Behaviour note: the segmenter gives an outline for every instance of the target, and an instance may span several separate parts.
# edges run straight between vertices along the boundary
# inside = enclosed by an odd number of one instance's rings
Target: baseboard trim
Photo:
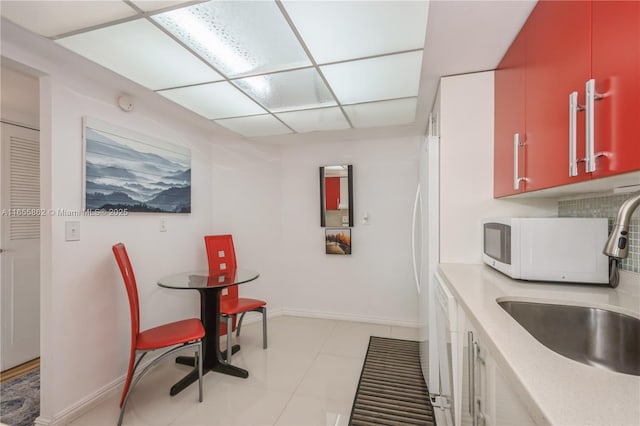
[[[50,426],[65,425],[80,417],[91,409],[98,405],[106,399],[119,391],[123,384],[125,379],[125,375],[122,376],[109,383],[101,388],[60,412],[52,417],[38,417],[34,423],[35,426]]]
[[[375,317],[352,314],[348,314],[322,311],[297,310],[295,309],[281,309],[281,315],[305,317],[310,318],[327,319],[345,321],[370,323],[371,324],[391,326],[395,326],[411,328],[418,328],[419,326],[418,322],[414,321],[404,321],[380,317]]]
[[[294,309],[279,308],[277,309],[268,310],[267,317],[270,318],[281,316],[293,316],[309,318],[327,319],[343,321],[357,322],[361,322],[380,325],[406,327],[409,328],[419,328],[419,323],[415,321],[402,321],[381,317],[374,317],[350,314],[321,311],[300,310]],[[254,315],[249,314],[243,321],[244,325],[262,321],[262,317],[258,314]]]
[[[52,417],[39,416],[34,423],[35,426],[55,426],[67,424],[78,418],[114,394],[120,392],[125,379],[124,373],[123,375],[82,399],[63,410]],[[406,327],[409,328],[416,328],[420,325],[414,321],[402,321],[386,318],[330,312],[275,308],[267,310],[267,318],[274,318],[280,316],[291,316],[357,322],[361,322],[380,325]],[[243,322],[247,324],[262,321],[262,315],[251,315],[244,318]],[[138,370],[142,372],[144,365]]]

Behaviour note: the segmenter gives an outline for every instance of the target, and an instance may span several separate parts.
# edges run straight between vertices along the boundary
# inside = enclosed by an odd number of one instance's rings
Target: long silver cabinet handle
[[[592,172],[596,170],[594,140],[594,110],[595,88],[595,79],[591,79],[586,82],[585,88],[586,104],[586,125],[585,138],[586,166],[586,172]]]
[[[475,411],[475,353],[473,332],[469,331],[467,336],[468,340],[468,363],[469,385],[469,410],[472,420],[473,426],[476,426],[477,422]]]
[[[595,79],[589,79],[585,85],[585,99],[586,121],[585,135],[586,163],[586,172],[592,172],[596,171],[596,159],[598,156],[605,155],[604,153],[595,154],[595,134],[594,129],[595,125],[594,102],[603,98],[601,95],[596,93],[595,84]]]
[[[573,177],[578,175],[576,146],[577,148],[577,117],[578,107],[578,92],[575,91],[569,94],[569,176]]]
[[[527,179],[519,176],[519,148],[524,145],[520,143],[520,137],[519,133],[515,133],[513,139],[514,170],[513,183],[513,190],[519,190],[520,182]]]
[[[482,402],[480,396],[476,396],[474,391],[474,402],[475,406],[474,417],[475,422],[474,425],[477,426],[481,425],[484,426],[486,423],[486,419],[482,411]],[[480,365],[485,365],[485,360],[481,353],[480,346],[477,341],[473,341],[474,349],[473,351],[474,355],[474,377],[475,373],[476,359]]]

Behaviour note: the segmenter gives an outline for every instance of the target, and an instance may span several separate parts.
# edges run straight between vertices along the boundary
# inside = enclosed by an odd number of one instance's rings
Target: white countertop
[[[526,300],[542,301],[603,308],[640,318],[640,280],[638,274],[627,273],[617,289],[601,286],[553,284],[513,280],[485,265],[473,264],[440,264],[439,269],[482,340],[491,352],[516,390],[530,407],[538,421],[556,425],[640,425],[640,376],[617,373],[585,365],[562,356],[542,345],[497,304],[496,299],[504,297]]]

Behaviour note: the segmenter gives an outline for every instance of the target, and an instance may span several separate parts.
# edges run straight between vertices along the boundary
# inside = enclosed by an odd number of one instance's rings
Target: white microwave
[[[608,237],[608,222],[606,218],[494,218],[482,220],[483,262],[514,279],[576,283],[609,284],[608,257],[602,251]]]

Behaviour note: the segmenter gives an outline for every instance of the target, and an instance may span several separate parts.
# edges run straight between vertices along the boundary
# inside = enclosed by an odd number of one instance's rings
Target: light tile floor
[[[176,365],[171,358],[159,364],[140,381],[131,396],[125,413],[123,425],[289,425],[293,426],[314,425],[347,425],[370,335],[414,340],[418,339],[417,329],[352,322],[284,316],[268,319],[268,349],[262,350],[262,330],[260,322],[244,325],[239,340],[242,350],[233,356],[232,363],[250,371],[247,380],[212,372],[204,376],[204,402],[198,403],[196,384],[174,397],[169,396],[169,387],[189,371],[189,367]],[[75,426],[115,425],[119,414],[118,404],[120,395],[114,394],[91,410],[70,423]]]

